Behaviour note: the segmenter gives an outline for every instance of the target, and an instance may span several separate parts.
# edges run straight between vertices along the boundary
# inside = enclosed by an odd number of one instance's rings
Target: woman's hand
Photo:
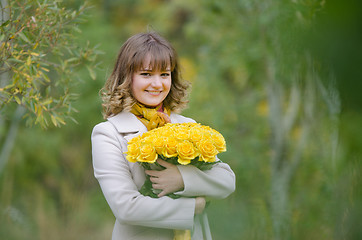
[[[172,193],[183,190],[184,188],[184,183],[181,174],[178,169],[176,165],[167,162],[160,159],[156,161],[162,166],[166,168],[166,169],[158,171],[159,170],[146,170],[145,173],[150,176],[150,179],[152,183],[152,188],[162,190],[160,194],[158,194],[158,198],[166,195]]]
[[[206,201],[204,197],[196,197],[195,200],[195,215],[200,214],[204,211],[206,205]]]

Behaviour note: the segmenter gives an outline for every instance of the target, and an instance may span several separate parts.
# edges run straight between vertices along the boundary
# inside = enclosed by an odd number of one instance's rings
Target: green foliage
[[[1,10],[5,18],[0,27],[0,71],[3,81],[0,87],[0,107],[2,115],[10,114],[11,108],[14,104],[20,105],[28,109],[25,117],[29,125],[33,123],[38,124],[45,128],[51,124],[57,127],[65,123],[67,117],[72,119],[71,115],[75,110],[72,105],[77,95],[73,90],[74,84],[80,81],[77,72],[82,64],[86,66],[92,79],[96,78],[95,71],[96,57],[99,52],[88,43],[80,45],[75,43],[76,35],[80,33],[79,24],[84,22],[84,12],[89,8],[87,4],[82,5],[78,10],[66,9],[57,0],[52,2],[31,0],[25,1],[9,1],[8,5],[2,6]]]
[[[243,199],[242,195],[248,195],[244,201],[252,201],[249,205],[250,211],[259,214],[251,215],[256,220],[250,228],[246,228],[241,238],[250,239],[297,239],[301,235],[303,222],[312,222],[315,216],[306,214],[298,215],[298,208],[293,208],[300,202],[294,200],[295,195],[299,196],[304,191],[292,191],[297,177],[307,171],[306,166],[314,166],[318,175],[330,174],[334,170],[324,163],[328,160],[335,161],[336,157],[333,153],[336,149],[335,141],[338,141],[338,127],[339,99],[332,77],[323,73],[303,41],[301,31],[311,31],[317,13],[323,9],[324,1],[281,1],[277,2],[263,1],[245,1],[221,3],[213,1],[202,1],[194,4],[194,9],[207,9],[201,13],[195,11],[194,15],[197,20],[187,27],[190,39],[197,39],[197,44],[202,44],[198,52],[199,71],[193,88],[198,94],[192,96],[191,105],[196,111],[189,110],[194,118],[222,130],[227,137],[229,150],[222,159],[230,160],[232,165],[237,169],[239,186],[243,189],[236,193]],[[265,230],[263,235],[255,235],[255,226],[262,226]],[[302,204],[312,207],[316,200],[310,202],[307,197]],[[313,186],[327,184],[316,178]],[[319,189],[310,189],[307,193],[313,196]],[[329,232],[323,237],[327,239],[331,237]],[[249,189],[257,183],[258,189]],[[326,202],[329,193],[324,194]],[[322,221],[321,225],[330,224]],[[327,79],[321,83],[320,78]]]

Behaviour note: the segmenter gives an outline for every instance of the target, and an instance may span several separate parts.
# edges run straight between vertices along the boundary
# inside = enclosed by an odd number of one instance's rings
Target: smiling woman
[[[123,45],[118,55],[117,60],[112,73],[106,82],[101,92],[103,102],[104,118],[114,116],[124,110],[130,110],[136,101],[135,93],[132,88],[133,81],[136,76],[140,75],[145,79],[153,79],[157,71],[158,76],[162,76],[162,79],[168,75],[171,81],[168,92],[163,100],[163,105],[173,112],[178,112],[186,106],[187,91],[190,85],[189,82],[183,81],[180,74],[177,54],[169,42],[155,33],[142,34],[131,36]],[[146,90],[160,90],[153,87]],[[156,85],[160,84],[156,82]]]
[[[181,79],[176,52],[167,41],[156,33],[141,33],[129,38],[121,48],[113,71],[102,90],[103,98],[104,115],[107,120],[95,126],[92,133],[92,152],[94,172],[106,199],[116,219],[112,236],[112,240],[121,239],[152,239],[169,240],[212,239],[206,215],[204,209],[206,204],[205,197],[222,198],[226,197],[235,190],[235,175],[228,165],[218,161],[217,156],[211,169],[204,171],[192,165],[175,165],[157,158],[153,145],[145,142],[138,143],[139,147],[130,147],[130,151],[140,151],[142,155],[164,167],[162,170],[145,171],[144,166],[138,162],[129,162],[126,157],[127,147],[142,135],[151,133],[148,131],[164,126],[168,123],[185,123],[196,122],[192,119],[188,118],[175,113],[184,107],[186,103],[185,98],[189,84]],[[147,174],[152,186],[161,192],[156,199],[140,193]],[[168,140],[168,147],[180,146],[178,150],[185,157],[194,157],[194,153],[188,151],[193,148],[180,141],[175,137],[173,142]],[[183,136],[185,132],[176,132],[177,137]],[[178,194],[178,199],[171,198],[170,194]]]

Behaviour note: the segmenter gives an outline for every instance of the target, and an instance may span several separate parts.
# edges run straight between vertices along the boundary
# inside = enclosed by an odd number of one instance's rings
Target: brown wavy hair
[[[131,86],[133,73],[139,70],[143,67],[143,62],[147,55],[151,56],[150,67],[155,70],[165,71],[168,66],[171,66],[171,87],[169,93],[163,102],[164,106],[174,112],[178,112],[185,107],[187,103],[186,99],[190,83],[182,79],[178,60],[177,53],[168,41],[155,32],[150,32],[146,33],[139,33],[129,38],[122,46],[119,53],[112,73],[107,80],[100,92],[102,98],[103,116],[106,118],[113,116],[124,110],[130,110],[133,105],[137,102],[132,93]]]

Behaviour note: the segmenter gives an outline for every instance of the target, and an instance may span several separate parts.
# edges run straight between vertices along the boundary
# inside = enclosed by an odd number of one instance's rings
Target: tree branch
[[[284,118],[283,121],[284,129],[285,133],[289,133],[294,125],[295,123],[296,117],[297,117],[300,105],[300,90],[298,90],[298,88],[297,84],[295,80],[293,80],[293,85],[290,92],[290,95],[288,107]]]

